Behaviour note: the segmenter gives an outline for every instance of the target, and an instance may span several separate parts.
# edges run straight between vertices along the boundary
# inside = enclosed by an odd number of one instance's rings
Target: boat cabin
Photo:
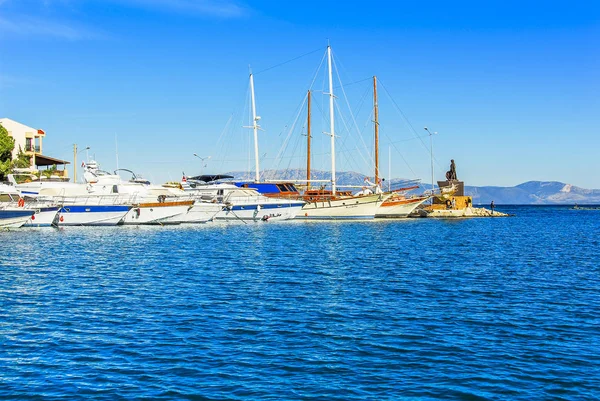
[[[241,188],[245,188],[256,189],[260,193],[265,196],[269,197],[288,198],[297,198],[301,195],[298,190],[293,183],[283,182],[276,183],[248,182],[234,182],[235,185]]]
[[[336,191],[335,197],[332,194],[332,190],[320,189],[309,189],[304,192],[302,198],[306,201],[326,201],[331,199],[337,197],[349,197],[353,196],[352,191]]]

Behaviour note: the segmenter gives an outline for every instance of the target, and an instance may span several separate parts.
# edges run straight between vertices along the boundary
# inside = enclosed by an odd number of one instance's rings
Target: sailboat
[[[277,182],[261,182],[260,177],[258,141],[258,130],[260,130],[259,122],[261,117],[257,115],[255,98],[254,83],[254,75],[250,72],[250,86],[252,119],[252,125],[244,127],[253,129],[255,166],[255,177],[254,181],[249,181],[235,182],[234,184],[241,188],[249,188],[254,189],[266,197],[292,199],[299,201],[300,192],[292,182],[275,181]]]
[[[386,200],[390,197],[390,194],[375,194],[352,196],[349,191],[338,191],[336,181],[335,136],[334,101],[332,71],[331,47],[328,45],[327,50],[329,89],[329,101],[331,152],[331,190],[319,189],[309,189],[304,193],[303,198],[307,203],[302,209],[301,213],[298,214],[297,219],[370,219],[374,218],[378,207]],[[307,169],[307,185],[310,181],[310,152],[308,152]],[[310,117],[309,118],[308,139],[310,142]],[[307,114],[310,116],[310,106]]]
[[[406,194],[410,190],[418,188],[418,186],[412,186],[410,187],[402,188],[387,192],[388,198],[378,208],[375,215],[376,218],[391,218],[406,217],[429,198],[428,196],[423,196],[407,197]],[[376,192],[382,191],[379,185],[379,130],[377,90],[377,77],[373,76],[373,83],[374,119],[375,155],[375,178]]]
[[[183,177],[181,184],[184,190],[194,194],[204,201],[209,202],[222,208],[213,215],[213,220],[248,221],[291,220],[300,212],[305,202],[294,197],[277,196],[284,190],[288,195],[297,191],[293,185],[289,186],[260,182],[260,176],[258,144],[259,116],[257,117],[254,90],[254,77],[251,72],[250,80],[252,115],[252,125],[245,128],[252,128],[254,135],[255,181],[251,182],[222,182],[221,179],[233,178],[232,176],[220,175],[202,175],[194,177]]]

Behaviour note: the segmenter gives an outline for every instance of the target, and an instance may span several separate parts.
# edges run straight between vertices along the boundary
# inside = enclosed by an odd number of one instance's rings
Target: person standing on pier
[[[491,214],[493,215],[495,206],[494,202],[492,199],[490,206],[491,210]]]

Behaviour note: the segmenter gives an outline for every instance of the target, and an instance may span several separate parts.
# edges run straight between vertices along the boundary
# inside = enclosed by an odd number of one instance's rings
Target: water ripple
[[[0,260],[0,399],[129,399],[258,400],[309,399],[346,400],[451,399],[470,400],[597,399],[600,393],[599,296],[598,239],[600,221],[596,215],[578,214],[565,208],[524,207],[507,210],[519,217],[506,219],[377,221],[366,223],[329,223],[297,222],[258,224],[210,224],[186,227],[147,227],[38,229],[0,232],[5,249]]]

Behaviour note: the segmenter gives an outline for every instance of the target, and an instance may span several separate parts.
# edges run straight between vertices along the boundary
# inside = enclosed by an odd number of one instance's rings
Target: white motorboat
[[[195,203],[182,189],[164,187],[152,184],[148,181],[137,177],[131,170],[121,169],[111,174],[98,169],[96,161],[90,161],[86,166],[84,177],[91,193],[129,195],[133,199],[129,202],[132,206],[121,223],[128,225],[155,224],[178,224],[182,222],[184,217]],[[116,172],[123,171],[131,174],[131,180],[123,180]]]
[[[225,205],[217,203],[208,202],[197,199],[193,203],[189,208],[186,213],[178,215],[166,219],[163,221],[167,224],[172,222],[179,223],[205,223],[214,220],[218,214],[224,209]]]
[[[56,219],[59,207],[52,202],[40,201],[36,198],[24,197],[17,191],[14,185],[0,184],[0,208],[5,209],[21,209],[26,210],[30,217],[22,226],[27,227],[47,227],[52,225]]]
[[[305,202],[301,200],[273,198],[262,195],[254,188],[241,188],[231,183],[217,182],[224,176],[198,176],[189,178],[184,177],[181,184],[185,191],[193,194],[202,201],[218,205],[222,209],[214,215],[213,220],[234,220],[253,221],[286,220],[293,219],[301,210]]]
[[[57,226],[109,226],[121,224],[128,211],[133,207],[128,197],[124,197],[117,195],[89,195],[87,196],[63,197],[60,202],[61,206],[58,212]]]

